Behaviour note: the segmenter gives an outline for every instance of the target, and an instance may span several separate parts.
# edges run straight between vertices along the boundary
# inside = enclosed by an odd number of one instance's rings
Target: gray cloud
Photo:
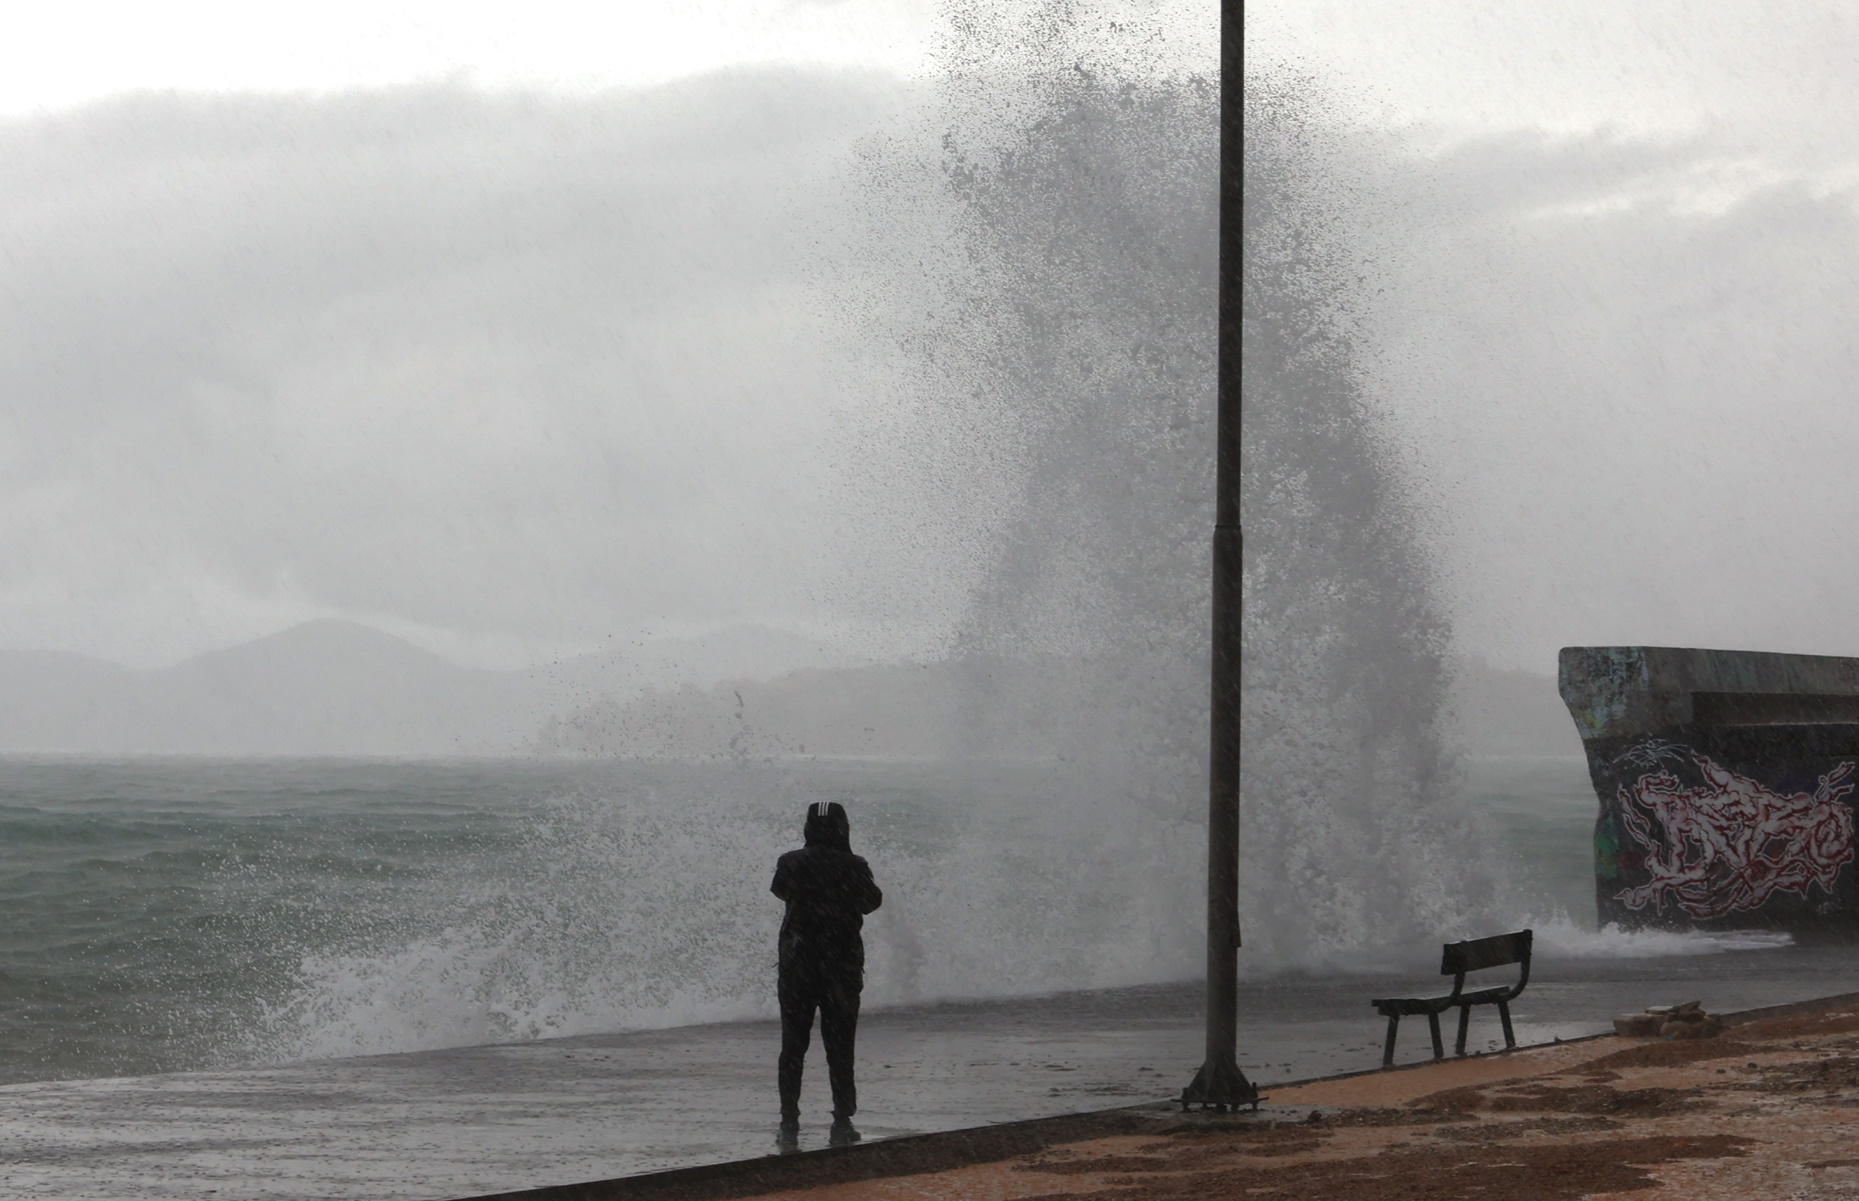
[[[1859,654],[1859,565],[1842,545],[1859,507],[1851,482],[1859,440],[1854,314],[1859,311],[1859,209],[1849,160],[1800,161],[1724,134],[1675,142],[1512,135],[1464,143],[1442,154],[1410,150],[1385,158],[1358,179],[1365,257],[1364,344],[1372,347],[1372,384],[1417,480],[1463,644],[1501,660],[1547,670],[1559,644],[1655,642]]]
[[[446,649],[515,652],[730,621],[758,621],[880,646],[928,646],[952,628],[1015,505],[1012,433],[919,370],[926,351],[899,351],[961,287],[930,102],[906,86],[874,77],[760,71],[572,100],[439,87],[320,97],[138,97],[0,127],[0,646],[65,648],[154,663],[317,616],[357,617]],[[1723,131],[1677,139],[1502,133],[1444,143],[1429,131],[1359,137],[1322,166],[1355,216],[1364,281],[1359,319],[1373,393],[1412,480],[1463,646],[1507,662],[1543,668],[1560,643],[1641,641],[1859,652],[1848,600],[1859,584],[1838,540],[1859,509],[1847,479],[1859,434],[1852,398],[1859,153],[1811,152],[1785,129],[1763,141]]]
[[[873,536],[900,500],[866,504],[857,482],[885,476],[892,492],[911,493],[910,454],[883,464],[888,352],[843,318],[844,297],[882,294],[859,277],[896,268],[869,256],[874,244],[908,262],[937,240],[935,229],[892,226],[854,152],[872,138],[908,138],[921,106],[904,86],[877,77],[756,71],[574,101],[436,87],[318,97],[138,96],[0,128],[0,645],[73,648],[146,662],[268,631],[312,614],[348,615],[462,644],[583,644],[649,627],[750,619],[933,639],[965,588],[962,514],[937,512],[929,482],[909,537]]]

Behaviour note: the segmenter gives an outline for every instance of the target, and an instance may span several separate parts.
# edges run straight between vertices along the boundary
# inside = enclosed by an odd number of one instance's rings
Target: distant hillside
[[[764,680],[802,669],[831,669],[867,666],[870,662],[825,643],[766,626],[735,626],[700,637],[641,641],[544,665],[527,673],[539,694],[546,698],[543,708],[548,714],[565,714],[600,702],[631,699],[649,690],[706,687],[724,680]]]
[[[1140,661],[968,658],[924,665],[873,665],[801,635],[757,627],[729,628],[702,638],[642,642],[521,671],[469,669],[363,624],[324,619],[162,669],[137,670],[75,654],[0,651],[0,752],[181,753],[240,755],[434,755],[526,752],[701,759],[743,754],[908,757],[991,755],[1087,758],[1140,739],[1130,722],[1157,699],[1143,687],[1152,666]],[[1460,664],[1445,727],[1473,755],[1580,755],[1580,745],[1551,675]],[[1156,755],[1195,754],[1205,718],[1196,716],[1178,748],[1149,747]]]
[[[132,752],[285,755],[347,754],[372,755],[467,753],[507,749],[519,745],[535,727],[534,696],[519,673],[478,670],[455,665],[400,639],[354,623],[323,619],[248,644],[202,655],[166,669],[134,670],[73,655],[0,652],[0,750],[127,753]]]
[[[1583,752],[1573,721],[1560,697],[1553,673],[1496,668],[1477,659],[1458,665],[1445,727],[1468,751],[1476,755],[1501,755],[1580,756]]]
[[[1072,661],[1056,658],[1012,660],[977,658],[926,664],[797,671],[762,681],[726,681],[710,687],[653,688],[632,697],[611,697],[575,708],[546,723],[538,746],[550,753],[657,758],[717,758],[744,755],[793,755],[909,757],[988,755],[1087,758],[1104,748],[1128,744],[1132,734],[1118,724],[1147,700],[1131,691],[1114,661]],[[1497,669],[1476,662],[1460,665],[1443,725],[1448,737],[1473,755],[1580,755],[1579,740],[1549,674]],[[1094,704],[1077,704],[1080,695],[1098,698]]]
[[[47,751],[110,749],[132,749],[144,739],[137,729],[150,703],[145,699],[144,674],[119,665],[79,655],[57,652],[0,651],[0,749]]]
[[[432,755],[503,753],[532,749],[548,718],[593,704],[621,702],[653,687],[710,684],[726,675],[777,674],[803,665],[830,666],[855,661],[824,644],[779,631],[740,626],[700,639],[659,641],[571,659],[530,670],[497,671],[460,666],[382,631],[346,621],[319,619],[244,645],[203,654],[166,669],[138,670],[74,654],[0,651],[0,751],[257,755]]]
[[[559,754],[684,759],[777,755],[920,757],[946,755],[956,750],[959,683],[945,663],[931,667],[872,667],[830,671],[802,670],[768,681],[731,680],[708,688],[651,689],[638,697],[602,699],[549,722],[541,733],[541,749]]]
[[[804,669],[765,681],[727,681],[708,688],[653,689],[633,698],[600,701],[548,722],[539,749],[562,754],[694,759],[768,755],[911,757],[1001,756],[1081,759],[1134,744],[1136,736],[1126,727],[1147,698],[1127,685],[1131,664],[1114,658],[1075,659],[1053,656],[1009,659],[977,656],[925,664],[900,664],[826,670]],[[1191,742],[1197,742],[1204,717],[1197,718]]]

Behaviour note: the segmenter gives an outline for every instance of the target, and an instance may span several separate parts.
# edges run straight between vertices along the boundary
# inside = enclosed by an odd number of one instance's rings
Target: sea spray
[[[774,856],[798,843],[801,813],[813,798],[839,799],[852,810],[854,847],[871,860],[889,900],[868,922],[867,1001],[879,1005],[959,997],[1018,995],[1136,983],[1179,974],[1194,942],[1151,883],[1161,869],[1194,850],[1184,831],[1092,811],[1055,794],[1050,773],[1035,765],[959,768],[930,764],[604,764],[586,764],[575,786],[517,806],[521,820],[499,852],[404,882],[388,915],[357,914],[349,930],[320,929],[302,947],[292,978],[242,1034],[243,1057],[260,1060],[319,1058],[766,1016],[773,1012],[773,945],[781,907],[767,892]],[[247,939],[284,933],[259,921]]]
[[[293,1059],[518,1040],[603,1029],[648,1027],[756,1016],[764,992],[768,906],[762,894],[768,848],[783,839],[769,806],[743,802],[756,786],[730,770],[663,766],[624,772],[592,770],[567,789],[521,801],[519,821],[500,851],[422,881],[407,881],[387,928],[357,927],[349,937],[304,946],[292,986],[273,1002],[250,1034],[253,1051],[263,1057]]]
[[[1209,79],[1156,69],[1152,38],[1135,63],[1070,5],[1044,5],[1027,25],[1045,42],[985,45],[1011,23],[973,21],[953,79],[945,171],[961,202],[971,298],[953,308],[939,356],[955,391],[989,390],[1014,424],[1021,498],[962,631],[964,653],[1070,656],[1070,686],[1041,692],[1060,758],[1079,764],[1083,789],[1147,809],[1156,821],[1195,826],[1204,803],[1209,532],[1211,528],[1215,207],[1217,100]],[[1326,124],[1309,88],[1262,78],[1247,89],[1244,514],[1247,539],[1242,888],[1249,971],[1425,943],[1504,920],[1492,862],[1439,729],[1449,635],[1386,433],[1362,397],[1350,314],[1364,269],[1351,237],[1344,134]],[[1001,724],[990,694],[977,690],[973,714],[980,746]],[[1179,922],[1199,926],[1196,890],[1171,886]],[[1200,880],[1198,853],[1168,865],[1170,880]]]
[[[783,760],[799,747],[729,745],[714,763],[611,764],[601,778],[539,801],[507,858],[456,874],[426,901],[410,890],[396,935],[308,947],[292,990],[272,1007],[260,1040],[270,1056],[322,1055],[769,1014],[774,923],[765,877],[807,798],[844,799],[889,899],[868,926],[870,1004],[1020,994],[1192,976],[1200,962],[1213,366],[1215,97],[1207,79],[1134,70],[1112,55],[1080,59],[1059,43],[1015,57],[1016,69],[952,73],[936,160],[954,254],[943,276],[908,281],[932,299],[933,318],[913,335],[917,416],[886,428],[932,427],[941,408],[1012,499],[987,525],[990,541],[950,654],[964,681],[940,759],[841,766]],[[1497,893],[1495,855],[1478,830],[1437,726],[1448,637],[1388,442],[1360,391],[1349,308],[1361,269],[1335,167],[1345,148],[1298,88],[1258,87],[1249,110],[1246,349],[1247,668],[1244,895],[1248,972],[1324,962],[1361,963],[1490,928],[1526,912]]]
[[[1253,946],[1283,954],[1302,944],[1339,949],[1474,934],[1504,918],[1495,851],[1474,820],[1441,729],[1449,635],[1389,440],[1363,398],[1352,318],[1356,291],[1376,273],[1351,235],[1347,137],[1327,124],[1309,84],[1268,77],[1247,81],[1244,350],[1246,536],[1245,865]]]

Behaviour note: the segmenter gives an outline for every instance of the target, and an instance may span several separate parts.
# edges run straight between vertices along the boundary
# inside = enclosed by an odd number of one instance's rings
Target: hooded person
[[[781,1110],[780,1138],[785,1146],[797,1141],[803,1067],[817,1010],[826,1056],[835,1113],[830,1140],[836,1144],[859,1140],[850,1120],[857,1109],[854,1075],[854,1045],[864,968],[863,918],[880,907],[883,898],[866,861],[850,851],[848,819],[844,807],[835,801],[809,805],[804,827],[805,846],[780,856],[770,890],[787,905],[779,937],[779,998],[783,1035],[778,1070]]]

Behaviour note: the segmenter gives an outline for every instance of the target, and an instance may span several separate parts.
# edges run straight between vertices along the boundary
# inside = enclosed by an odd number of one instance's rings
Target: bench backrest
[[[1507,1003],[1521,994],[1529,981],[1533,931],[1527,929],[1519,932],[1444,945],[1442,959],[1442,975],[1455,975],[1451,995],[1456,998],[1464,992],[1466,973],[1515,963],[1521,965],[1518,981],[1502,994],[1503,1003]]]
[[[1526,929],[1518,932],[1447,944],[1443,948],[1441,975],[1455,975],[1510,964],[1526,964],[1526,969],[1531,956],[1533,940],[1533,930]]]

